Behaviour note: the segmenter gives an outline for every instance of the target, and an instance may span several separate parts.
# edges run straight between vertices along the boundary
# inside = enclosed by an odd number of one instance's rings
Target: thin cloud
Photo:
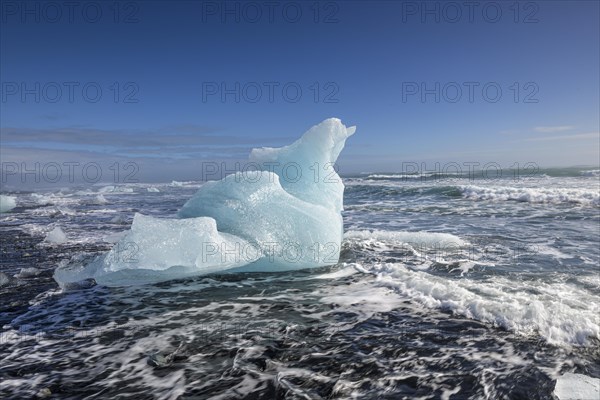
[[[190,125],[180,125],[161,128],[151,131],[123,130],[106,130],[83,127],[71,127],[51,129],[39,129],[17,128],[12,127],[0,128],[0,133],[3,145],[31,143],[39,147],[55,148],[57,146],[75,146],[80,145],[88,147],[98,146],[116,149],[124,149],[134,147],[139,149],[157,147],[165,150],[172,147],[189,146],[231,146],[231,144],[256,146],[282,143],[289,138],[273,138],[218,134],[220,130],[202,126]]]
[[[499,131],[499,134],[504,135],[514,135],[519,133],[522,132],[516,129],[509,129],[505,130]]]
[[[594,139],[592,138],[600,139],[600,132],[589,132],[591,133],[586,133],[570,135],[552,136],[528,138],[522,140],[525,141],[544,142],[551,141],[570,141],[577,140]]]
[[[570,126],[564,125],[566,126],[539,126],[534,128],[535,133],[536,132],[543,133],[554,133],[567,131],[575,129],[575,127],[574,126]]]
[[[67,115],[63,113],[53,112],[54,113],[40,115],[40,119],[51,121],[56,121],[58,120],[67,118]]]

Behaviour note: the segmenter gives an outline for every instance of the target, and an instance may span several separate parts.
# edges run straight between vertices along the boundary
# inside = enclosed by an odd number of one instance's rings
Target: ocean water
[[[3,193],[17,198],[17,208],[0,215],[1,252],[0,301],[0,398],[52,397],[56,398],[265,399],[284,398],[295,399],[348,398],[367,399],[552,399],[557,377],[570,372],[600,378],[600,170],[575,168],[547,170],[528,176],[489,177],[453,174],[361,174],[345,177],[344,239],[340,261],[333,266],[292,272],[216,274],[154,284],[125,287],[92,286],[63,292],[52,278],[53,269],[63,263],[81,263],[110,248],[130,225],[135,212],[172,218],[195,192],[201,182],[73,187],[32,192]]]

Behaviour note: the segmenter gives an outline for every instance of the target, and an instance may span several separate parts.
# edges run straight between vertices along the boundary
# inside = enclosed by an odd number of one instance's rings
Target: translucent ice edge
[[[4,195],[0,195],[0,213],[5,213],[10,211],[16,207],[17,206],[16,197]]]

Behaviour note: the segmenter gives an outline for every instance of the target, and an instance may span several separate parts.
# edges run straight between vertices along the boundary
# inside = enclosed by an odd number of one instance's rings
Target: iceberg
[[[55,227],[54,229],[47,234],[44,240],[44,242],[56,244],[61,244],[66,243],[68,239],[66,235],[60,227]]]
[[[218,232],[215,219],[209,218],[171,219],[157,218],[136,213],[131,227],[109,252],[96,258],[87,265],[62,265],[55,270],[54,277],[61,286],[67,283],[73,283],[93,279],[97,282],[110,286],[117,286],[122,284],[149,283],[226,270],[241,265],[242,256],[233,253],[230,249],[245,251],[245,259],[253,256],[257,252],[241,239],[225,233]]]
[[[558,378],[555,386],[554,395],[560,400],[596,400],[600,398],[600,379],[591,377],[585,375],[572,373],[566,373]]]
[[[108,253],[99,256],[86,265],[61,265],[55,270],[54,278],[63,288],[77,282],[93,279],[103,285],[124,285],[155,282],[224,271],[286,271],[336,264],[339,258],[343,233],[343,222],[342,218],[344,185],[335,168],[335,163],[348,138],[355,132],[355,127],[345,127],[338,118],[330,118],[313,127],[291,145],[280,148],[252,149],[247,167],[220,180],[207,182],[181,208],[176,219],[157,218],[139,214],[135,215],[131,228]]]
[[[4,213],[8,212],[13,209],[17,206],[16,199],[16,198],[12,196],[0,195],[0,213]]]

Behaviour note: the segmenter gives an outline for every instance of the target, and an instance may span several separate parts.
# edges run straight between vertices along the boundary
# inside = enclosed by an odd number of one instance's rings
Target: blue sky
[[[29,165],[36,163],[95,162],[107,169],[113,162],[136,162],[143,180],[199,179],[199,162],[243,159],[251,147],[284,145],[313,125],[333,115],[358,128],[338,162],[341,172],[401,171],[403,162],[435,163],[496,162],[504,167],[531,162],[544,166],[599,165],[600,11],[598,1],[478,2],[325,1],[267,2],[158,1],[122,2],[15,2],[3,0],[0,19],[1,161]]]

